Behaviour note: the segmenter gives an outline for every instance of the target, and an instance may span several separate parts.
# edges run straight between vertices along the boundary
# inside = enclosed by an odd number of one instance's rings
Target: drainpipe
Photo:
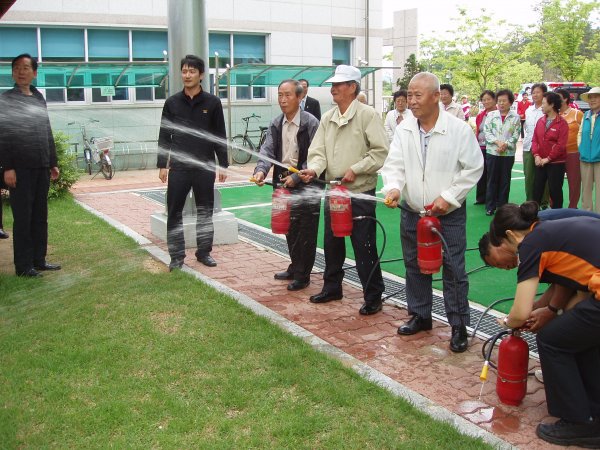
[[[209,79],[208,38],[206,4],[205,0],[168,0],[168,43],[170,92],[173,94],[182,90],[183,86],[180,73],[180,61],[186,54],[195,54],[204,60],[206,65],[205,76],[201,84],[204,91],[209,93]]]

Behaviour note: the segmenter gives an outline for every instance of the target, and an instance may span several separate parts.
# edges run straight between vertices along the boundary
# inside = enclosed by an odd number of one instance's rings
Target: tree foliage
[[[539,22],[526,31],[520,27],[496,20],[484,8],[472,13],[461,7],[453,21],[457,24],[445,37],[422,40],[420,44],[420,59],[407,60],[406,67],[421,67],[437,75],[441,82],[451,82],[457,95],[466,94],[470,97],[479,96],[482,90],[507,88],[517,92],[521,84],[546,80],[585,81],[594,85],[600,85],[600,30],[593,18],[600,16],[600,6],[597,0],[542,0],[536,9]],[[396,83],[404,83],[404,77]]]
[[[585,2],[578,0],[545,0],[539,5],[540,19],[538,30],[532,34],[529,53],[540,55],[542,60],[549,69],[554,69],[557,75],[566,81],[575,81],[581,73],[584,61],[597,46],[598,33],[593,30],[590,21],[591,14],[599,9],[597,1]]]
[[[69,136],[61,132],[55,132],[54,137],[58,162],[58,167],[60,171],[60,175],[58,179],[51,181],[48,196],[50,198],[57,198],[62,196],[69,192],[70,187],[79,179],[80,174],[75,165],[76,155],[68,152],[69,146]]]
[[[413,76],[420,72],[425,71],[425,67],[422,63],[418,62],[415,54],[411,54],[406,61],[404,65],[403,77],[397,80],[396,85],[401,89],[407,89],[409,83]]]

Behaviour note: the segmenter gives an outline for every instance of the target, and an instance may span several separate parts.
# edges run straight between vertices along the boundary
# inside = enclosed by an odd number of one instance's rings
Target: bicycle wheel
[[[92,162],[91,151],[89,148],[85,148],[84,151],[84,157],[87,169],[87,172],[90,176],[92,173]]]
[[[101,162],[100,160],[101,167],[101,171],[105,179],[109,180],[113,178],[114,173],[113,166],[109,156],[107,154],[103,154],[101,157]]]
[[[232,159],[235,163],[240,164],[245,164],[249,162],[251,158],[254,151],[254,146],[251,141],[250,141],[242,135],[237,135],[232,138],[231,155]]]

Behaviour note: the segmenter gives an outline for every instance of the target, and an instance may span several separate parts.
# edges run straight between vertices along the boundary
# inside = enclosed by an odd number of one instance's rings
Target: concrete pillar
[[[169,87],[170,95],[183,89],[180,73],[180,61],[186,54],[195,54],[204,60],[206,65],[206,75],[202,83],[203,90],[209,92],[208,61],[208,40],[207,17],[205,0],[168,0],[168,35]]]
[[[169,96],[182,90],[183,86],[181,78],[180,61],[186,54],[195,54],[205,61],[205,76],[201,84],[204,91],[210,92],[209,87],[208,31],[207,27],[206,6],[204,0],[168,0]],[[237,220],[232,213],[221,210],[220,192],[215,187],[215,208],[213,214],[214,233],[213,245],[237,243],[238,233]],[[184,209],[183,225],[186,248],[192,248],[196,246],[196,217],[195,202],[191,191],[186,201]],[[165,213],[156,213],[151,216],[151,229],[153,234],[163,240],[167,241],[167,217],[165,208]]]

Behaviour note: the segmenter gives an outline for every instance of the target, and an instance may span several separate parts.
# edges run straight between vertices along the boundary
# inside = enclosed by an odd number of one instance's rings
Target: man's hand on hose
[[[389,208],[397,208],[399,204],[400,198],[400,191],[397,189],[391,189],[386,195],[385,199],[384,200],[384,204]]]

